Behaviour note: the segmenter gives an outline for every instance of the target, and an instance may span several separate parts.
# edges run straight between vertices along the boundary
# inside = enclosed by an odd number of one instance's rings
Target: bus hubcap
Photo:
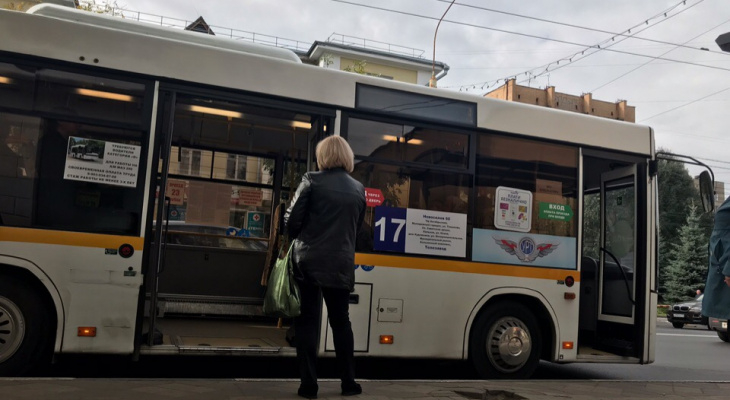
[[[512,317],[505,317],[500,319],[492,325],[487,338],[487,354],[492,365],[501,372],[506,373],[514,372],[520,369],[529,359],[531,352],[531,343],[530,332],[524,323],[519,319]]]
[[[20,346],[25,333],[25,323],[21,312],[17,305],[5,297],[0,296],[0,364],[13,356]]]

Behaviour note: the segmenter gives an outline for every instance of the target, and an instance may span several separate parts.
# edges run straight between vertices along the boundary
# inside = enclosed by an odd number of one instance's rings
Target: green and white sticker
[[[570,221],[573,216],[573,211],[569,205],[552,203],[544,202],[539,202],[539,219],[548,219],[562,221]]]

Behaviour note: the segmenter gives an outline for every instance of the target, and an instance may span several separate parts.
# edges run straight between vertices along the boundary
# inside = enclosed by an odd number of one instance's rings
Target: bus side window
[[[38,132],[39,119],[11,114],[0,113],[0,224],[14,226],[31,226],[31,203],[33,198],[35,170],[35,155]]]
[[[562,219],[552,219],[540,214],[540,207],[561,206],[565,209],[577,210],[577,169],[578,155],[577,148],[525,139],[484,134],[479,136],[478,140],[476,173],[477,189],[476,215],[474,228],[483,229],[495,229],[494,219],[496,202],[495,197],[497,187],[514,188],[532,193],[533,200],[530,233],[573,237],[577,237],[577,217],[566,217]]]
[[[467,172],[470,137],[467,133],[368,120],[360,118],[348,118],[347,139],[355,154],[355,166],[352,176],[368,188],[382,193],[382,204],[370,204],[366,212],[366,217],[358,235],[356,250],[360,252],[374,252],[375,206],[431,211],[431,215],[444,215],[440,213],[468,214],[472,180],[471,175]]]

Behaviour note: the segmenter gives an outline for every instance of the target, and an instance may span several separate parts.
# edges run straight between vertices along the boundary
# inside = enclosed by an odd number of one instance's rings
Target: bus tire
[[[510,301],[497,303],[490,306],[479,315],[475,321],[470,338],[470,357],[479,376],[485,379],[514,379],[529,378],[538,366],[541,352],[542,340],[537,319],[529,309],[520,303]]]
[[[24,374],[33,367],[39,366],[45,357],[49,362],[52,350],[52,334],[56,328],[51,326],[52,321],[47,308],[39,294],[26,282],[10,276],[0,276],[0,376],[15,376]]]

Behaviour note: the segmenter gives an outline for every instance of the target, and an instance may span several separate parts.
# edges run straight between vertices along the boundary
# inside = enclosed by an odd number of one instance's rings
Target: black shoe
[[[354,382],[350,382],[352,383],[342,383],[341,387],[342,391],[341,395],[344,396],[351,396],[358,395],[362,393],[362,389],[361,385]]]
[[[310,399],[317,399],[318,385],[316,384],[301,384],[298,390],[297,394],[301,397],[302,397]]]

